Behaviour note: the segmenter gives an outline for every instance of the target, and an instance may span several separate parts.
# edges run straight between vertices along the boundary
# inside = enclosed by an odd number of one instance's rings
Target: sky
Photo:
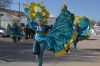
[[[64,1],[67,5],[68,9],[71,13],[73,13],[77,16],[85,16],[91,19],[96,21],[100,21],[100,0],[14,0],[14,3],[19,3],[20,1],[21,6],[20,7],[21,11],[25,11],[24,10],[22,6],[23,3],[27,4],[27,1],[29,5],[31,2],[41,2],[42,5],[44,5],[52,16],[57,17],[60,13],[61,8],[62,8],[63,3]],[[12,3],[11,8],[15,10],[19,10],[18,4],[13,4]]]

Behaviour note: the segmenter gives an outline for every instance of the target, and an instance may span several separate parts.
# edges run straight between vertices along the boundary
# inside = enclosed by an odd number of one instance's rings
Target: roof
[[[0,8],[0,12],[4,12],[8,13],[12,15],[25,16],[24,12],[20,12],[15,10],[12,10],[4,8]]]

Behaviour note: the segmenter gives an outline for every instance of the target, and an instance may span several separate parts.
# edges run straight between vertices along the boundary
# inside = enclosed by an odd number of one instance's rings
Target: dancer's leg
[[[77,41],[75,41],[73,45],[74,45],[74,48],[76,52],[77,46]]]
[[[43,62],[43,53],[45,48],[45,44],[44,41],[41,41],[40,44],[40,53],[38,55],[38,66],[42,66]]]
[[[42,66],[43,62],[43,54],[41,52],[39,55],[38,53],[37,60],[38,62],[38,66]]]

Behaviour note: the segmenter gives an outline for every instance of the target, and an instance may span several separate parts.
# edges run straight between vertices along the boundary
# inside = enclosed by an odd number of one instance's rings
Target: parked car
[[[7,29],[0,27],[0,36],[5,37],[5,36],[9,36],[9,32],[8,34]]]

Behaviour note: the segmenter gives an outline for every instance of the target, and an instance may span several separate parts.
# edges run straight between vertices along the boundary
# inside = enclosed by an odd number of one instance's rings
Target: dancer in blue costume
[[[36,32],[34,45],[33,43],[33,55],[34,53],[37,57],[38,62],[38,66],[42,66],[43,59],[42,61],[42,59],[44,50],[49,50],[53,51],[56,57],[60,56],[64,54],[68,53],[70,46],[76,38],[77,34],[77,31],[73,29],[73,15],[67,10],[67,6],[64,4],[60,14],[57,18],[55,23],[51,30],[46,34],[45,33],[45,26],[44,26],[47,22],[49,16],[48,11],[46,11],[45,7],[40,5],[39,3],[31,3],[31,5],[25,5],[24,3],[24,8],[26,15],[28,18],[28,23],[31,29],[35,30]],[[43,10],[41,11],[36,11],[35,9],[36,7],[34,6],[38,6],[42,8],[39,10]]]
[[[12,24],[8,24],[7,29],[7,30],[9,33],[14,42],[21,41],[19,40],[24,38],[24,33],[22,29],[21,30],[21,25],[18,18],[14,16],[14,18]]]
[[[75,30],[77,30],[78,34],[78,35],[75,42],[73,43],[75,48],[75,51],[77,47],[77,43],[82,40],[88,39],[90,37],[91,33],[91,29],[92,29],[90,20],[86,17],[82,16],[76,16],[74,22],[75,28],[76,26]]]

